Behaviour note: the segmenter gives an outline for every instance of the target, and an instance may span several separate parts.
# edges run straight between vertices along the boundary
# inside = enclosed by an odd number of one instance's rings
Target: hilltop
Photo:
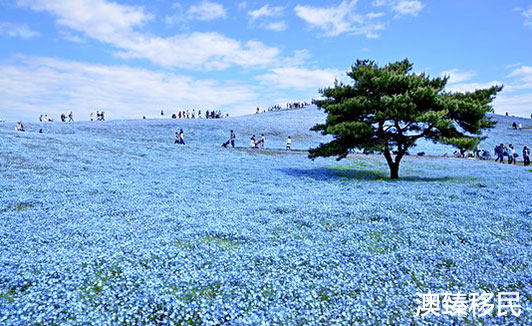
[[[45,133],[40,138],[44,140],[79,138],[113,142],[128,141],[134,141],[138,144],[148,142],[150,146],[168,144],[172,142],[175,131],[179,128],[184,128],[187,144],[197,147],[217,147],[227,139],[229,130],[234,129],[237,135],[237,143],[239,147],[249,147],[249,138],[254,134],[258,137],[262,132],[267,136],[267,148],[284,149],[285,140],[288,135],[292,136],[294,149],[306,150],[330,139],[310,130],[316,123],[323,123],[326,117],[325,113],[313,106],[302,109],[262,113],[222,119],[182,119],[116,120],[103,122],[49,123],[28,123],[29,134],[34,134],[42,127]],[[497,121],[496,127],[486,132],[487,139],[481,143],[482,148],[492,151],[495,145],[502,143],[507,144],[513,143],[519,150],[525,145],[530,146],[532,141],[532,119],[492,115],[493,120]],[[423,151],[428,155],[452,154],[455,148],[438,144],[434,144],[421,140],[412,154]],[[32,136],[15,134],[11,131],[15,126],[11,124],[0,124],[0,132],[3,138]],[[519,122],[523,125],[523,130],[513,130],[511,126],[514,121]]]

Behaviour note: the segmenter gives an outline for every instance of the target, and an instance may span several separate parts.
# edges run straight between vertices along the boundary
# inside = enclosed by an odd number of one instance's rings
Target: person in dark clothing
[[[500,163],[504,163],[504,155],[507,154],[506,149],[504,146],[504,144],[500,144],[499,147],[499,151],[497,153],[497,159]]]
[[[230,136],[229,140],[228,140],[222,144],[222,147],[227,148],[227,147],[230,143],[231,145],[234,149],[235,145],[235,141],[234,143],[236,137],[234,132],[232,129],[230,132]]]
[[[528,146],[524,146],[523,151],[523,157],[525,167],[530,165],[530,150]]]
[[[69,115],[69,122],[74,122],[73,116],[73,112],[70,112]]]
[[[230,133],[230,140],[229,138],[232,147],[234,148],[235,146],[235,142],[236,136],[233,130],[231,130]]]
[[[180,132],[178,134],[177,139],[178,137],[177,142],[178,144],[185,145],[184,138],[184,134],[183,129],[180,129]]]

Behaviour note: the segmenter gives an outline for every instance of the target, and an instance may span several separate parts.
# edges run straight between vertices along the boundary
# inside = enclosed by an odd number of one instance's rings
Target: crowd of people
[[[256,135],[252,135],[250,139],[250,144],[251,148],[257,149],[261,149],[261,150],[265,148],[265,141],[266,139],[264,134],[261,134],[261,137],[257,140],[255,136]]]
[[[96,111],[96,121],[105,121],[105,112],[103,111]],[[90,121],[94,121],[94,114],[92,111],[90,114]]]
[[[53,122],[53,118],[48,117],[47,114],[41,114],[39,118],[39,121],[42,122]]]
[[[495,146],[494,151],[495,162],[504,163],[505,157],[509,165],[510,164],[517,164],[518,160],[520,156],[519,152],[515,149],[513,144],[509,144],[508,147],[501,143],[500,145]],[[482,150],[479,145],[472,151],[461,150],[454,152],[454,156],[458,158],[474,158],[482,160],[491,160],[492,158],[491,153],[487,150]],[[530,149],[528,146],[524,146],[522,150],[523,164],[526,166],[530,165]]]
[[[516,150],[512,144],[510,144],[507,146],[501,143],[500,145],[494,147],[495,158],[496,156],[495,162],[504,163],[504,158],[507,157],[507,164],[516,164],[519,157],[519,154]],[[524,146],[522,151],[523,159],[523,163],[526,167],[530,165],[530,149],[528,146]]]
[[[261,150],[265,148],[265,144],[266,138],[264,134],[261,134],[260,138],[258,138],[253,134],[250,139],[250,147],[253,149],[261,149]],[[236,135],[234,130],[230,130],[229,136],[228,140],[222,143],[221,147],[227,148],[230,146],[235,149],[235,145]],[[184,133],[183,129],[178,130],[180,131],[176,131],[175,135],[174,144],[178,144],[185,145],[184,138]],[[290,151],[292,148],[292,139],[289,135],[286,140],[286,150]]]
[[[203,112],[200,108],[200,110],[191,109],[193,110],[181,110],[176,113],[172,113],[171,118],[174,119],[197,119],[195,118],[202,119],[202,118],[209,119],[218,119],[225,118],[229,117],[229,113],[223,114],[221,110],[205,110]],[[165,116],[164,110],[161,110],[160,115]],[[142,119],[147,119],[144,115]]]
[[[285,107],[283,107],[280,105],[274,105],[265,110],[262,111],[262,113],[286,110],[300,109],[310,105],[310,103],[306,102],[296,102],[292,103],[287,103]],[[259,107],[257,107],[256,110],[255,114],[261,113],[261,111]]]
[[[68,122],[74,122],[73,116],[73,112],[70,112],[68,115]],[[60,117],[62,122],[66,122],[67,120],[67,115],[63,113],[62,113]]]

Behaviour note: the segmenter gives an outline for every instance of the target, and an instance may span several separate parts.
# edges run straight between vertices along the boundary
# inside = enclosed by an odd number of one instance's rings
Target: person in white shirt
[[[264,149],[265,143],[265,138],[264,134],[261,134],[261,137],[259,141],[260,147],[260,149]]]
[[[23,121],[18,121],[16,125],[16,131],[20,131],[24,132],[25,131],[24,126],[22,122]]]
[[[291,145],[292,143],[291,138],[289,135],[286,140],[286,150],[291,150]]]

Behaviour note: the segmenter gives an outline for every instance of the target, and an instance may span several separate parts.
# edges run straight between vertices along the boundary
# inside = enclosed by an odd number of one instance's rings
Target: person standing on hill
[[[497,158],[496,163],[497,161],[497,159],[500,163],[504,163],[505,148],[503,144],[501,144],[497,147],[496,148],[496,154]]]
[[[264,134],[261,134],[261,139],[260,137],[259,143],[260,149],[264,149],[265,145],[265,138]]]
[[[183,129],[180,129],[180,131],[178,135],[178,141],[179,139],[178,143],[184,145],[185,145],[184,138],[184,134]]]
[[[22,122],[22,121],[19,120],[16,125],[15,130],[17,131],[24,132],[25,130],[24,126]]]
[[[507,149],[508,160],[508,164],[515,164],[515,158],[514,156],[515,152],[512,144],[510,144]]]
[[[235,145],[235,141],[234,143],[236,137],[234,132],[232,129],[230,132],[230,137],[226,142],[222,144],[222,147],[227,148],[227,147],[230,143],[234,149]]]
[[[286,142],[286,150],[291,150],[291,145],[292,143],[291,138],[292,137],[288,136]]]
[[[235,142],[236,136],[233,130],[231,130],[230,133],[230,140],[229,138],[232,147],[234,148],[235,146]]]
[[[523,157],[525,167],[530,165],[530,150],[528,146],[524,146],[523,151]]]
[[[70,112],[69,115],[69,122],[74,122],[73,116],[73,112]]]

